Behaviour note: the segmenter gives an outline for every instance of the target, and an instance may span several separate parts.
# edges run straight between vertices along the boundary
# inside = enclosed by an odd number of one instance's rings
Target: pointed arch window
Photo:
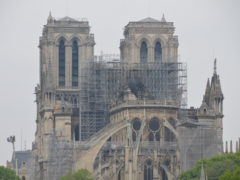
[[[145,162],[144,167],[144,180],[153,180],[153,165],[151,160],[149,159]]]
[[[65,46],[63,38],[61,41],[60,39],[59,48],[59,86],[65,86]]]
[[[78,59],[78,44],[76,40],[74,40],[72,46],[72,86],[76,86],[74,87],[78,86],[78,65],[79,67],[78,62],[79,62]]]
[[[154,54],[154,58],[155,62],[160,62],[162,59],[162,49],[160,41],[159,43],[158,41],[155,45]]]
[[[145,41],[144,40],[141,44],[140,51],[140,62],[143,63],[147,62],[148,54],[148,50],[147,45]]]

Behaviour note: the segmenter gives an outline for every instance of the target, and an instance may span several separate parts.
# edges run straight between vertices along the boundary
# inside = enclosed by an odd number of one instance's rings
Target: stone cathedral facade
[[[207,81],[206,91],[200,107],[187,109],[186,98],[187,89],[186,84],[187,73],[185,64],[178,61],[178,38],[174,33],[175,28],[172,22],[167,22],[164,17],[160,20],[149,18],[134,22],[129,22],[124,29],[124,38],[120,42],[120,57],[103,55],[99,56],[94,56],[94,35],[90,33],[90,27],[88,22],[84,20],[79,21],[68,17],[56,20],[50,14],[39,41],[40,56],[40,81],[35,90],[36,94],[37,114],[35,139],[32,149],[32,167],[29,179],[42,180],[51,180],[58,179],[69,171],[76,171],[81,168],[86,168],[91,171],[96,179],[108,180],[173,180],[177,178],[181,171],[191,168],[198,160],[222,153],[222,129],[223,107],[223,95],[221,89],[220,80],[216,70],[216,60],[212,79]]]

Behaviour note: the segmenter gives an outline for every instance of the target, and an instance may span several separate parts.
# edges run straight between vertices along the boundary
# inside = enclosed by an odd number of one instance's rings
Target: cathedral
[[[187,109],[187,74],[186,63],[178,61],[178,36],[174,35],[175,28],[173,22],[167,22],[164,15],[160,21],[149,17],[138,21],[131,21],[124,28],[124,38],[120,40],[120,55],[105,55],[95,56],[94,51],[95,42],[94,35],[90,33],[89,21],[79,20],[68,17],[56,19],[50,14],[44,27],[39,41],[40,59],[40,81],[35,89],[37,110],[35,140],[32,146],[31,157],[28,162],[29,170],[19,178],[41,180],[56,180],[70,171],[74,172],[82,168],[88,169],[93,175],[96,180],[175,180],[182,171],[192,168],[196,162],[203,158],[208,158],[223,153],[222,133],[223,105],[223,95],[217,70],[216,59],[214,63],[213,74],[211,80],[207,80],[206,90],[201,105],[197,108],[191,107]]]

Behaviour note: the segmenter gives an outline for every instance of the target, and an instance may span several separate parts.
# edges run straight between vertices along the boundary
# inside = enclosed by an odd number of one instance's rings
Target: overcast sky
[[[34,135],[36,128],[36,109],[34,92],[34,88],[39,81],[39,52],[38,45],[43,26],[46,22],[50,10],[54,18],[68,16],[75,18],[86,18],[90,21],[91,33],[95,33],[95,54],[100,54],[101,50],[105,53],[114,53],[119,54],[119,43],[123,36],[123,28],[130,21],[136,21],[150,16],[156,19],[161,19],[163,12],[167,21],[174,22],[176,29],[175,33],[179,38],[179,54],[180,60],[188,63],[188,105],[198,107],[201,105],[202,99],[205,89],[207,78],[211,77],[213,73],[213,58],[217,57],[217,71],[220,76],[224,98],[224,141],[233,139],[234,143],[240,136],[240,111],[239,107],[240,99],[240,86],[239,82],[240,72],[240,0],[38,0],[0,0],[0,119],[0,165],[4,165],[6,161],[11,159],[12,151],[12,145],[5,140],[9,135],[16,135],[16,149],[18,150],[26,148],[31,150],[31,144],[34,139]]]

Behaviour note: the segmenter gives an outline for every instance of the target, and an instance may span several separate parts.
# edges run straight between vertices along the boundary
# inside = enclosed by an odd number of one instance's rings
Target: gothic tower
[[[209,78],[207,82],[205,94],[204,93],[202,104],[199,110],[198,115],[199,122],[208,123],[211,128],[215,130],[216,130],[216,134],[214,135],[215,139],[215,141],[214,141],[216,154],[221,154],[223,151],[223,142],[222,138],[223,134],[223,129],[222,120],[224,115],[223,114],[223,102],[224,98],[221,87],[220,79],[218,74],[217,73],[217,61],[215,58],[214,63],[214,69],[213,74],[211,79],[211,83],[209,82]],[[212,153],[209,153],[208,157],[212,156],[210,155]],[[213,152],[212,152],[213,155],[215,153]]]
[[[178,38],[174,34],[175,26],[174,28],[173,22],[166,22],[163,14],[162,20],[160,21],[149,17],[139,21],[134,22],[130,22],[125,26],[124,33],[124,39],[120,42],[121,60],[125,62],[131,61],[135,63],[144,62],[177,62],[178,50]]]
[[[163,16],[161,21],[149,18],[134,22],[129,22],[124,28],[124,38],[120,43],[120,59],[108,62],[94,58],[94,37],[90,32],[89,23],[85,20],[80,21],[72,18],[66,17],[56,20],[50,14],[41,36],[39,45],[40,53],[40,81],[35,90],[36,94],[37,112],[35,140],[33,144],[34,174],[34,180],[49,180],[58,179],[66,173],[82,168],[86,168],[91,171],[97,179],[140,180],[172,180],[177,178],[181,171],[191,168],[199,159],[213,156],[222,152],[222,138],[223,96],[219,77],[216,70],[216,60],[214,67],[214,71],[211,82],[207,82],[206,91],[200,108],[193,108],[187,109],[182,103],[186,94],[186,69],[178,59],[178,37],[174,35],[175,28],[172,22],[167,22]]]
[[[43,29],[42,35],[40,39],[39,47],[40,51],[40,83],[36,88],[37,118],[37,128],[35,136],[35,142],[33,150],[34,154],[36,170],[36,178],[44,179],[48,179],[48,152],[49,138],[54,135],[63,140],[70,140],[75,138],[78,139],[78,106],[80,82],[81,65],[87,61],[91,61],[93,59],[94,51],[94,36],[90,32],[90,28],[89,23],[85,20],[78,21],[69,17],[65,17],[57,20],[52,17],[50,13],[46,24]]]

